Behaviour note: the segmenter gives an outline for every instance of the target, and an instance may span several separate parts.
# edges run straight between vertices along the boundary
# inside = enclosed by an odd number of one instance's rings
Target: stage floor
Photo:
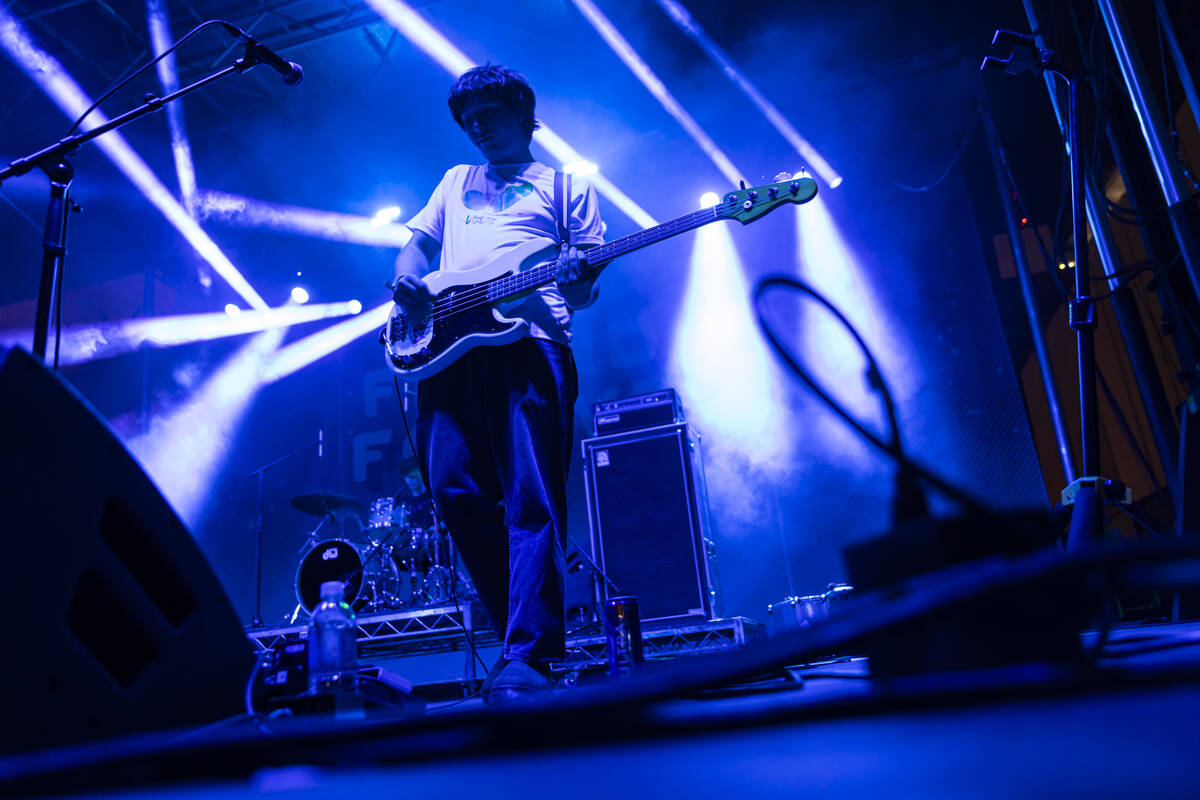
[[[25,775],[44,778],[23,788],[47,796],[131,798],[163,796],[236,800],[267,795],[302,798],[528,796],[607,798],[624,795],[662,797],[794,797],[798,791],[897,797],[1064,797],[1192,796],[1196,793],[1193,763],[1196,719],[1200,711],[1200,623],[1144,625],[1113,630],[1094,675],[1064,682],[1038,669],[927,678],[882,684],[869,678],[865,659],[847,659],[793,668],[749,682],[642,705],[578,705],[587,688],[567,691],[545,708],[511,711],[490,710],[475,700],[430,705],[422,719],[340,723],[322,718],[244,721],[171,741],[165,734],[58,753],[58,771],[47,753],[23,759]]]

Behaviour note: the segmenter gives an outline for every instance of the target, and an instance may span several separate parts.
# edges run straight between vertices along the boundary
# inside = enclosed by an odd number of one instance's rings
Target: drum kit
[[[345,597],[356,612],[369,614],[434,606],[468,594],[468,590],[456,568],[451,543],[443,527],[437,523],[431,500],[421,487],[408,487],[395,497],[378,498],[367,506],[351,498],[330,494],[306,494],[293,497],[290,504],[299,511],[322,518],[302,547],[294,581],[298,605],[291,616],[293,622],[318,604],[321,583],[338,579],[346,584]],[[348,519],[358,523],[357,535],[320,536],[326,521],[334,523]],[[365,527],[362,523],[364,511],[368,515]]]

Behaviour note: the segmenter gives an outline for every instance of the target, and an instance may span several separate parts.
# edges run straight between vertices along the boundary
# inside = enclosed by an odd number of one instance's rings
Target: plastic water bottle
[[[357,653],[357,633],[354,612],[344,598],[344,584],[338,580],[322,583],[320,592],[321,602],[313,611],[308,624],[309,690],[323,692],[355,688],[358,664]]]

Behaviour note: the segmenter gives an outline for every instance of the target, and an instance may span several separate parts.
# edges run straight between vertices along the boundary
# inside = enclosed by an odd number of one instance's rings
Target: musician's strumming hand
[[[402,275],[394,282],[392,297],[393,301],[408,313],[426,313],[432,305],[434,298],[425,282],[415,275]]]
[[[595,300],[595,278],[586,274],[586,258],[584,252],[574,247],[568,247],[564,242],[558,257],[556,279],[557,286],[569,306],[576,309],[585,307]]]

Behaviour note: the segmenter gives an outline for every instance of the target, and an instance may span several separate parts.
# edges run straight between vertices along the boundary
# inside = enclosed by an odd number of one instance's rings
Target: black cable
[[[988,513],[988,509],[979,501],[905,456],[902,451],[892,395],[868,346],[848,319],[829,301],[812,287],[793,277],[784,275],[771,275],[758,281],[753,292],[754,310],[759,327],[778,355],[813,393],[863,438],[893,459],[901,470],[911,472],[970,510],[979,513]],[[832,314],[853,337],[868,363],[868,380],[881,395],[888,415],[893,441],[889,445],[854,418],[833,399],[801,365],[767,322],[763,307],[764,298],[771,288],[785,287],[808,295]]]
[[[482,688],[469,695],[458,700],[437,707],[429,710],[427,715],[431,716],[467,702],[480,696],[483,692]]]
[[[1175,257],[1165,264],[1161,264],[1147,260],[1134,264],[1108,276],[1095,279],[1107,281],[1114,277],[1118,278],[1117,285],[1106,292],[1092,296],[1091,300],[1101,300],[1110,298],[1116,291],[1128,287],[1134,279],[1149,272],[1158,275],[1170,269],[1179,261],[1181,254],[1177,253]]]
[[[459,619],[464,638],[475,660],[482,668],[486,676],[489,670],[479,653],[474,643],[472,635],[461,622],[464,618],[457,594],[458,572],[457,565],[452,560],[450,567],[450,583],[451,593]],[[420,459],[404,408],[403,397],[399,384],[398,376],[393,373],[393,381],[400,409],[407,440],[414,458],[420,463]],[[427,493],[429,494],[434,522],[435,532],[445,530],[448,536],[450,531],[442,526],[439,514],[432,490],[426,478],[425,469],[418,469]]]
[[[214,26],[233,27],[230,23],[220,20],[208,20],[195,27],[157,56],[147,63],[116,83],[97,98],[72,125],[66,135],[71,136],[85,118],[93,111],[106,99],[161,60],[203,29]]]
[[[1142,516],[1139,512],[1135,512],[1123,503],[1112,503],[1116,508],[1124,513],[1128,516],[1139,526],[1150,534],[1159,541],[1166,542],[1173,538],[1173,534],[1161,528],[1152,521]]]
[[[956,148],[951,161],[938,178],[931,183],[921,186],[912,186],[893,180],[893,184],[902,190],[915,193],[928,191],[942,183],[950,174],[953,169],[960,161],[964,154],[972,132],[979,119],[982,109],[977,106],[972,112],[960,141]]]

